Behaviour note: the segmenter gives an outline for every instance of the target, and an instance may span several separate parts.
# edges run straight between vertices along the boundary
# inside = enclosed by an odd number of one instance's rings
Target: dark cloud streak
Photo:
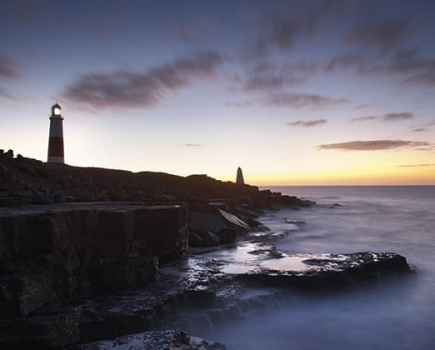
[[[315,120],[303,121],[299,120],[294,122],[290,122],[286,124],[289,126],[296,127],[301,127],[308,128],[323,125],[327,123],[327,120],[325,119],[319,119]]]
[[[379,23],[371,23],[356,27],[349,34],[347,38],[348,43],[361,46],[367,48],[372,48],[384,50],[390,50],[401,46],[409,28],[408,22],[403,20],[389,20]]]
[[[414,114],[412,113],[407,112],[403,112],[401,113],[388,113],[383,116],[383,120],[389,122],[400,121],[405,120],[414,119]]]
[[[223,63],[222,56],[214,52],[207,52],[194,55],[190,57],[176,60],[171,64],[164,64],[143,72],[119,71],[108,73],[90,73],[82,75],[79,79],[67,86],[63,95],[66,99],[74,102],[88,105],[97,108],[103,108],[116,107],[120,108],[137,107],[151,107],[159,103],[168,92],[175,92],[182,88],[187,86],[194,80],[214,77],[219,65]]]
[[[15,60],[9,56],[0,54],[0,82],[2,82],[19,79],[21,75],[21,68]],[[5,88],[4,86],[0,86],[0,98],[9,99],[14,99],[15,97],[9,93],[9,89]]]
[[[318,0],[318,1],[298,3],[288,1],[278,2],[274,2],[275,7],[274,11],[262,14],[256,25],[259,28],[253,49],[249,51],[249,56],[253,55],[264,56],[277,51],[287,51],[293,48],[299,42],[305,41],[313,37],[321,31],[328,20],[336,19],[341,15],[348,15],[354,6],[353,1],[339,0]]]
[[[384,55],[376,58],[371,58],[367,55],[357,54],[340,54],[330,60],[325,66],[322,71],[327,72],[332,72],[346,70],[352,70],[358,74],[363,75],[382,75],[388,77],[397,77],[401,78],[403,83],[409,85],[413,85],[429,87],[435,87],[435,58],[430,56],[423,56],[418,53],[417,49],[403,49],[399,48],[392,51],[390,55]]]
[[[398,167],[403,168],[409,168],[430,167],[434,167],[435,165],[435,163],[424,163],[420,164],[410,164],[398,165]]]
[[[305,108],[322,108],[340,105],[344,104],[349,102],[349,100],[342,98],[337,98],[313,94],[295,93],[280,93],[276,94],[272,94],[265,99],[265,104],[268,105],[278,107]]]
[[[387,122],[397,122],[407,120],[414,119],[414,114],[409,112],[402,112],[398,113],[388,113],[381,116],[364,116],[360,117],[352,118],[351,122],[361,122],[374,121],[381,120]]]
[[[369,141],[352,141],[348,142],[327,144],[319,145],[318,148],[322,150],[334,150],[357,151],[369,151],[388,150],[400,148],[415,148],[419,147],[430,146],[430,143],[426,142],[417,141],[397,140],[371,140]]]
[[[360,122],[373,121],[378,119],[378,117],[376,116],[361,116],[363,117],[358,117],[352,118],[351,122]]]
[[[15,60],[8,56],[4,55],[0,55],[0,79],[15,79],[19,77],[20,75],[20,68],[18,64]]]
[[[300,109],[307,108],[316,109],[327,108],[349,103],[349,99],[324,96],[315,94],[278,92],[280,93],[270,93],[263,97],[260,97],[256,100],[253,99],[227,103],[230,107],[252,107],[261,106]]]
[[[4,88],[0,87],[0,98],[13,99],[13,95],[12,97],[9,92]]]
[[[258,63],[246,74],[246,79],[240,79],[242,85],[242,89],[246,92],[264,91],[271,92],[282,89],[286,87],[297,85],[302,83],[315,74],[317,68],[316,65],[306,63],[278,65],[270,63]]]

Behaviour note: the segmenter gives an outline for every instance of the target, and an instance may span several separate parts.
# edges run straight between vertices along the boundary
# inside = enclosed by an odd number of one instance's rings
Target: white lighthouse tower
[[[52,106],[51,111],[50,122],[49,137],[48,152],[48,156],[47,163],[53,163],[64,164],[64,151],[63,128],[63,118],[61,114],[61,106],[57,103]]]

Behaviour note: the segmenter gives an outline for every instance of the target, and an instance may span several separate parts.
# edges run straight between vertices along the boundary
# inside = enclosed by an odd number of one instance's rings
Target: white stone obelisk
[[[239,166],[237,170],[236,183],[238,185],[243,185],[245,184],[242,170]]]

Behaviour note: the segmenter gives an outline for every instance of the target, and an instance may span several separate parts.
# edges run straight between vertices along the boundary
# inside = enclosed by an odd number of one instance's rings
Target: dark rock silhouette
[[[245,185],[245,183],[242,170],[239,166],[237,170],[236,184],[240,186]]]
[[[296,208],[310,206],[313,202],[268,191],[260,191],[257,187],[248,185],[240,186],[231,182],[223,182],[204,175],[194,175],[183,177],[164,173],[146,172],[133,172],[121,170],[77,167],[60,164],[48,164],[35,160],[23,157],[18,159],[13,157],[13,152],[9,151],[0,156],[0,206],[35,204],[46,204],[64,201],[69,202],[112,201],[140,201],[150,203],[172,203],[186,202],[192,206],[218,200],[223,202],[232,207],[243,205],[259,208],[265,208],[287,206]]]

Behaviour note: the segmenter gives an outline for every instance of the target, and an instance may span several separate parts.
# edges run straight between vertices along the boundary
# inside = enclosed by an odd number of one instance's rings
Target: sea
[[[312,295],[294,295],[290,292],[285,301],[274,307],[267,307],[247,318],[230,318],[206,330],[198,329],[197,335],[224,343],[229,350],[271,350],[275,349],[304,350],[324,349],[337,350],[345,349],[384,350],[435,350],[435,186],[365,187],[275,187],[271,190],[316,201],[319,206],[301,210],[282,210],[267,214],[260,220],[273,231],[288,233],[274,243],[279,250],[291,253],[349,253],[363,251],[384,251],[395,252],[405,256],[416,272],[399,278],[381,280],[372,284],[356,286],[350,290],[340,292],[316,293]],[[287,221],[304,222],[304,225],[295,225],[289,232]]]

